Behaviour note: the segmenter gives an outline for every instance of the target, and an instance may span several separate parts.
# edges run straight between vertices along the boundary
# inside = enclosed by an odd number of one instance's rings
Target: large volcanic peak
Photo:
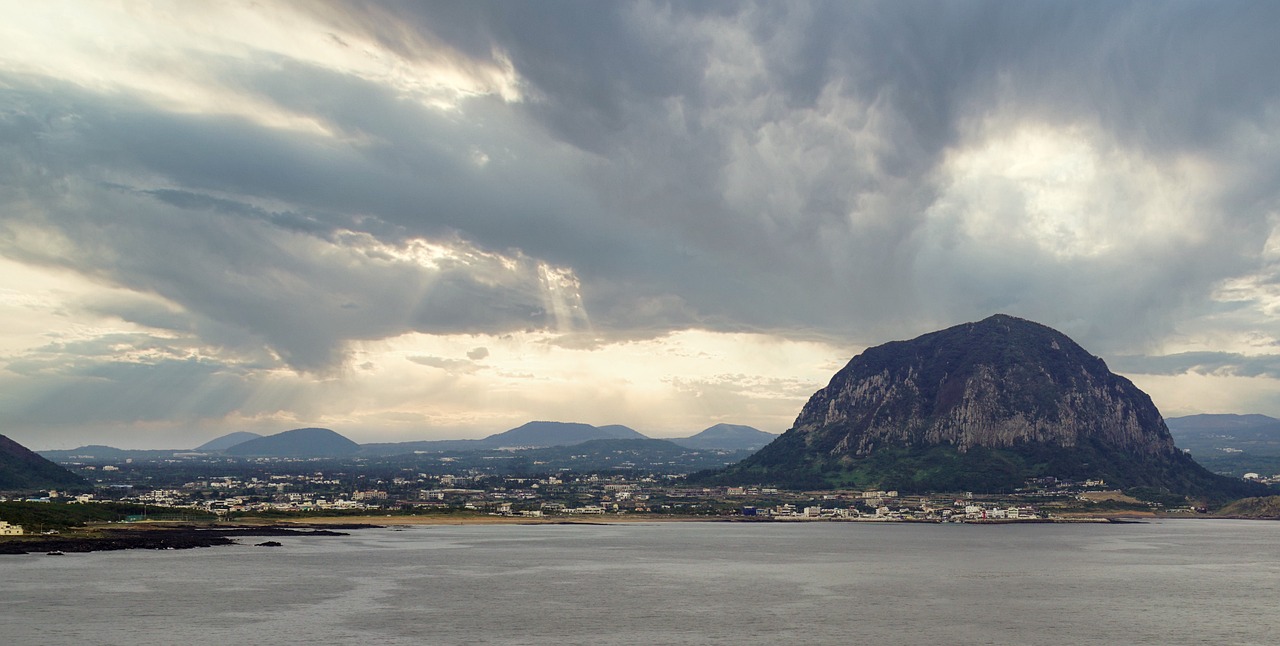
[[[822,430],[831,452],[867,456],[879,446],[918,446],[949,444],[964,452],[974,446],[1009,447],[1026,441],[1072,447],[1086,437],[1103,436],[1110,445],[1144,453],[1165,454],[1175,451],[1172,440],[1151,400],[1128,380],[1110,372],[1104,362],[1061,333],[1040,324],[1005,315],[996,315],[976,323],[963,324],[908,341],[893,342],[869,349],[836,374],[828,386],[811,397],[793,426],[801,433]]]
[[[880,486],[912,491],[1009,490],[1032,478],[1101,479],[1123,487],[1148,486],[1183,493],[1221,493],[1236,485],[1206,471],[1176,449],[1166,426],[1150,398],[1125,378],[1110,372],[1103,361],[1054,329],[1012,316],[996,315],[983,320],[868,349],[848,363],[804,407],[792,428],[753,456],[706,479],[719,482],[768,483],[803,487]]]

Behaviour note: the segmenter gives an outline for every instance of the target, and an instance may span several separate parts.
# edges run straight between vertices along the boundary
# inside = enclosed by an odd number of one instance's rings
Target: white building
[[[8,536],[23,535],[24,531],[23,527],[19,525],[12,525],[6,521],[0,521],[0,536]]]

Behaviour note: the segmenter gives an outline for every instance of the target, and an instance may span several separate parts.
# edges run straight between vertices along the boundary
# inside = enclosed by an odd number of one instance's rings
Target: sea
[[[254,547],[261,539],[242,539],[242,545],[175,551],[132,551],[79,554],[0,556],[0,644],[771,644],[1073,644],[1195,644],[1272,645],[1280,642],[1280,522],[1195,519],[1118,524],[926,524],[811,522],[779,523],[685,522],[553,525],[435,525],[362,529],[337,537],[275,537],[283,547]]]

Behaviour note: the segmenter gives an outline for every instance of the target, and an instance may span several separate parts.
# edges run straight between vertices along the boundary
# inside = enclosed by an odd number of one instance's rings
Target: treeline
[[[108,502],[83,504],[73,503],[9,501],[0,503],[0,519],[16,525],[22,525],[27,533],[51,530],[61,530],[73,527],[79,527],[92,522],[108,522],[125,520],[129,515],[141,515],[148,511],[154,513],[161,509],[154,506],[146,506],[138,504]]]

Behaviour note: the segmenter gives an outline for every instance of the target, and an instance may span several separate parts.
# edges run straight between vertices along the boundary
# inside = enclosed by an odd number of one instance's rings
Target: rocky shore
[[[322,526],[286,527],[277,525],[213,527],[182,526],[114,527],[91,534],[23,537],[0,541],[0,554],[57,553],[77,553],[134,549],[187,549],[237,544],[236,538],[249,537],[317,536],[343,536],[349,534],[345,530],[375,527],[364,523]]]

